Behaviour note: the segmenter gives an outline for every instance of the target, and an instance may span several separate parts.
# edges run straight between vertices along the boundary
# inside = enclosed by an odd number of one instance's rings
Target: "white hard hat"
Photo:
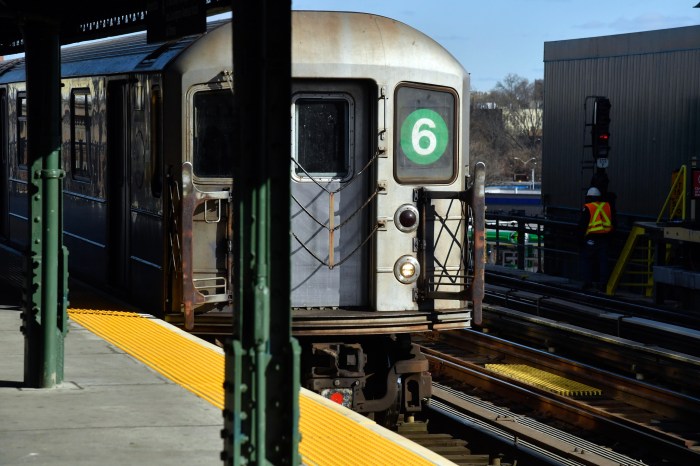
[[[596,197],[600,197],[601,195],[601,193],[598,188],[594,187],[590,187],[587,192],[587,196]]]

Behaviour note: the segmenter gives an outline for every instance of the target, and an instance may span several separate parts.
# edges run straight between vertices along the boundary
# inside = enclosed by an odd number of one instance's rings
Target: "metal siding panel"
[[[625,56],[679,51],[684,50],[694,50],[700,48],[699,26],[689,26],[669,29],[587,38],[546,42],[544,46],[544,61],[547,62],[598,58],[618,56]]]
[[[77,194],[64,191],[63,201],[64,205],[64,232],[68,235],[83,239],[102,248],[106,247],[107,241],[107,205],[105,201],[81,196]]]
[[[132,209],[130,215],[131,226],[130,230],[131,242],[130,240],[131,251],[130,255],[132,260],[138,260],[142,262],[146,262],[156,267],[161,267],[163,258],[163,241],[162,220],[160,216],[149,213],[136,211]]]
[[[577,208],[583,200],[583,194],[593,170],[581,171],[581,159],[585,119],[583,105],[586,95],[604,95],[611,99],[611,146],[609,174],[611,191],[618,193],[618,208],[621,213],[656,218],[668,193],[672,171],[688,161],[700,148],[696,129],[700,104],[697,81],[700,50],[667,50],[674,42],[666,43],[666,52],[658,52],[660,46],[652,38],[663,41],[663,30],[629,35],[624,46],[639,53],[621,56],[610,56],[620,51],[613,44],[621,37],[584,39],[556,43],[556,54],[550,53],[552,49],[545,45],[546,58],[557,56],[557,60],[545,60],[545,106],[543,160],[543,193],[549,205]],[[598,57],[583,59],[566,59],[566,43],[571,41],[569,55],[575,58],[595,42]],[[658,51],[644,54],[635,40]],[[694,27],[695,32],[700,32],[700,27]],[[585,156],[590,159],[590,150]]]

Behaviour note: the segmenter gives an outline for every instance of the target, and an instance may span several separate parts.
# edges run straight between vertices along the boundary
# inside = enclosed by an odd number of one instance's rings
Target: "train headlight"
[[[411,232],[417,230],[419,216],[417,208],[410,204],[404,204],[397,209],[394,216],[394,223],[399,230],[403,232]]]
[[[394,274],[398,281],[405,284],[410,284],[415,282],[418,278],[420,274],[420,266],[417,259],[414,257],[406,254],[397,260],[394,266]]]

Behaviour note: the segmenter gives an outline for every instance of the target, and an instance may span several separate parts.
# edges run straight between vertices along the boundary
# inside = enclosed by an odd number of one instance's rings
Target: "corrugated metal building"
[[[590,143],[590,128],[585,125],[591,122],[593,101],[589,99],[586,110],[587,96],[606,96],[611,100],[610,147],[608,175],[610,180],[609,190],[618,194],[617,206],[619,214],[656,219],[669,192],[673,170],[689,162],[692,156],[700,156],[700,26],[687,27],[619,35],[550,42],[544,44],[544,109],[542,183],[543,200],[551,216],[564,217],[579,210],[593,173],[592,149],[583,147]]]

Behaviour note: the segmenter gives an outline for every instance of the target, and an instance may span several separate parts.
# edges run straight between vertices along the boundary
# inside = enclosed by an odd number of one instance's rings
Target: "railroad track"
[[[534,315],[530,313],[499,306],[485,305],[482,330],[506,339],[597,366],[625,376],[646,380],[651,383],[692,394],[700,392],[700,357],[695,356],[597,330],[583,327],[565,321]]]
[[[700,357],[700,330],[693,328],[672,320],[664,320],[648,318],[631,311],[620,311],[614,304],[619,302],[608,300],[604,303],[596,302],[594,298],[582,303],[568,298],[553,297],[545,293],[530,290],[492,286],[488,288],[486,301],[488,305],[504,307],[559,322],[569,323],[583,328],[645,344],[649,346],[656,346],[688,355]]]
[[[401,420],[397,427],[397,432],[404,437],[438,454],[460,466],[488,466],[493,464],[491,460],[491,455],[487,453],[475,453],[470,446],[468,441],[460,437],[456,437],[445,429],[440,429],[436,432],[433,428],[433,421],[438,413],[432,410],[432,417],[430,414],[425,420],[417,420],[411,419],[407,421]],[[505,466],[511,463],[500,463]],[[457,428],[455,432],[461,432]]]
[[[507,339],[540,348],[625,375],[691,394],[700,393],[700,333],[697,316],[627,302],[599,295],[590,296],[564,288],[491,274],[490,279],[500,284],[487,286],[487,302],[484,306],[482,329]]]
[[[534,273],[499,273],[492,270],[486,272],[486,301],[496,304],[502,304],[510,299],[517,301],[527,302],[529,298],[514,296],[518,292],[530,292],[529,302],[535,309],[539,306],[549,312],[566,312],[574,305],[580,305],[584,308],[604,309],[609,312],[618,314],[622,318],[634,318],[647,319],[652,322],[677,325],[685,329],[700,330],[700,316],[695,313],[673,307],[669,305],[663,306],[651,305],[648,300],[638,296],[610,296],[595,292],[582,292],[566,282],[556,281],[556,278]]]
[[[435,335],[418,342],[429,361],[434,380],[447,380],[452,388],[469,394],[459,399],[452,393],[448,400],[441,400],[442,388],[435,389],[435,400],[460,411],[474,405],[473,396],[480,405],[511,406],[510,414],[486,414],[479,421],[492,428],[505,431],[506,444],[518,438],[539,448],[561,456],[574,464],[635,464],[628,458],[642,458],[645,464],[700,464],[700,400],[605,371],[473,331]],[[555,390],[536,386],[516,376],[498,374],[491,364],[500,366],[517,364],[531,367],[530,373],[541,371],[564,378],[573,385]],[[562,438],[542,433],[545,429],[531,428],[521,431],[520,419],[526,414],[530,418],[546,419],[548,424],[561,425],[560,429],[591,441],[584,449],[569,442],[562,443]],[[608,463],[607,451],[629,456],[624,462]],[[601,445],[599,454],[591,445]],[[595,462],[585,463],[595,456],[600,456]]]

